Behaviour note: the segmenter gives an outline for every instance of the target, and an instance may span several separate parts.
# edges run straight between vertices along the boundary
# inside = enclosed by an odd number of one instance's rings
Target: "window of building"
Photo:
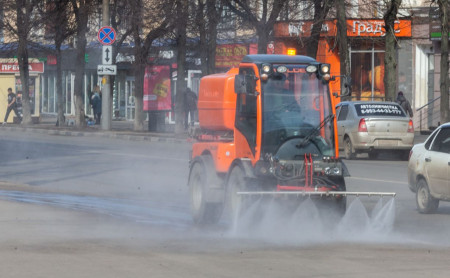
[[[382,50],[382,44],[375,40],[369,43],[361,41],[355,40],[352,44],[350,52],[351,66],[352,90],[352,100],[385,100],[384,75],[384,50]]]

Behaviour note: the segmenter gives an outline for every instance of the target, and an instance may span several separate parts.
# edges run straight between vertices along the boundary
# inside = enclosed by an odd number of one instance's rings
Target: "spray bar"
[[[377,196],[381,197],[388,196],[395,197],[397,193],[393,192],[356,192],[334,191],[254,191],[250,192],[237,192],[238,195],[287,195],[310,196],[318,196],[322,197],[335,196],[355,196],[357,197],[362,196],[366,196],[370,197],[373,196]]]

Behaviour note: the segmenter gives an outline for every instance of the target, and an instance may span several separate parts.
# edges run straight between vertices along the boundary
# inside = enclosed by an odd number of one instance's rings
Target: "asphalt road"
[[[392,191],[397,193],[396,199],[384,198],[379,205],[379,198],[350,198],[346,216],[335,223],[325,214],[306,202],[294,215],[277,214],[276,204],[259,223],[244,221],[231,230],[222,225],[215,227],[201,228],[193,226],[190,218],[187,187],[189,143],[140,142],[105,138],[48,135],[16,131],[2,131],[0,135],[0,221],[0,264],[2,277],[424,277],[447,277],[449,268],[448,261],[450,253],[450,204],[442,203],[435,215],[421,215],[415,210],[414,196],[406,186],[406,163],[386,154],[376,161],[370,161],[363,157],[346,162],[352,176],[346,179],[348,191]]]

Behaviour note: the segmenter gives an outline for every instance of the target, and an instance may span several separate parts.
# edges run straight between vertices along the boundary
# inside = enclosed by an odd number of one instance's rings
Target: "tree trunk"
[[[440,124],[445,123],[450,121],[449,108],[449,79],[448,75],[449,73],[448,56],[449,46],[448,41],[449,37],[448,34],[449,30],[448,23],[448,0],[440,0],[438,1],[440,13],[441,29],[441,49],[440,72],[440,92],[441,96],[440,103]]]
[[[216,9],[216,0],[207,0],[207,4],[208,28],[208,34],[207,55],[208,59],[207,70],[206,74],[211,74],[215,72],[215,64],[217,33],[217,27],[219,20],[219,14]]]
[[[350,68],[350,61],[348,48],[347,25],[346,9],[345,4],[345,0],[336,0],[337,24],[337,36],[339,53],[340,61],[340,74],[350,78],[351,73]],[[350,84],[346,84],[348,80],[341,77],[340,82],[341,94],[346,94],[344,93],[350,92]],[[351,100],[350,94],[342,98],[344,100]],[[348,87],[345,86],[348,85]]]
[[[85,68],[85,55],[86,39],[85,35],[86,31],[86,28],[80,28],[77,33],[77,45],[76,66],[74,84],[75,111],[75,125],[78,127],[82,127],[86,126],[84,106],[83,87],[83,83]]]
[[[201,0],[196,1],[198,2],[197,6],[196,23],[198,28],[199,36],[199,45],[198,43],[199,54],[201,61],[201,67],[202,75],[208,75],[209,73],[208,64],[209,66],[208,56],[209,52],[209,45],[207,41],[207,37],[206,24],[204,9],[205,9],[205,3]]]
[[[177,15],[178,13],[177,29],[177,80],[175,104],[175,134],[180,134],[184,132],[185,105],[185,97],[184,92],[186,88],[186,80],[185,82],[186,75],[185,71],[186,55],[186,41],[187,33],[186,35],[187,16],[186,9],[187,5],[186,0],[177,0]]]
[[[23,119],[22,123],[25,125],[28,125],[32,123],[31,114],[31,109],[29,93],[29,70],[28,53],[27,49],[26,40],[19,38],[18,58],[19,62],[20,78],[22,86],[22,96],[23,100],[22,103]]]
[[[307,56],[314,58],[318,57],[317,56],[318,47],[323,23],[328,14],[332,0],[314,0],[314,19],[313,26],[311,32],[311,36],[309,39],[307,46]],[[322,1],[324,2],[322,6]]]
[[[56,45],[56,57],[57,63],[56,80],[57,102],[57,126],[63,126],[65,122],[64,111],[65,113],[64,104],[63,88],[62,83],[62,63],[61,46],[61,42],[57,42]]]
[[[29,28],[29,20],[26,13],[24,15],[23,10],[27,10],[27,4],[22,1],[21,4],[17,3],[16,5],[17,21],[17,29],[19,42],[17,54],[22,88],[22,96],[23,100],[22,103],[23,119],[22,124],[27,125],[32,124],[31,113],[30,101],[29,92],[29,64],[27,44],[28,44],[28,35],[27,28]]]
[[[256,27],[258,39],[258,54],[267,54],[267,45],[269,41],[269,32],[266,30],[271,30],[274,28],[271,28],[265,24],[259,24],[257,28]]]
[[[385,55],[384,59],[385,69],[384,79],[385,89],[385,100],[390,101],[395,101],[396,97],[397,71],[397,63],[396,48],[397,44],[394,29],[394,24],[397,17],[398,9],[401,4],[401,0],[392,0],[388,5],[387,10],[384,16],[385,26],[386,31],[385,40]]]
[[[134,66],[135,84],[135,108],[134,131],[144,131],[145,126],[144,125],[145,118],[145,114],[143,110],[143,98],[144,82],[146,63],[147,51],[141,46],[135,45],[135,62]]]

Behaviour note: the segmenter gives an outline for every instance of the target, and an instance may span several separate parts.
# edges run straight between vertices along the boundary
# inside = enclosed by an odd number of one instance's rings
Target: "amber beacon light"
[[[294,56],[292,55],[296,55],[296,49],[292,48],[288,48],[290,49],[287,49],[287,55]]]

